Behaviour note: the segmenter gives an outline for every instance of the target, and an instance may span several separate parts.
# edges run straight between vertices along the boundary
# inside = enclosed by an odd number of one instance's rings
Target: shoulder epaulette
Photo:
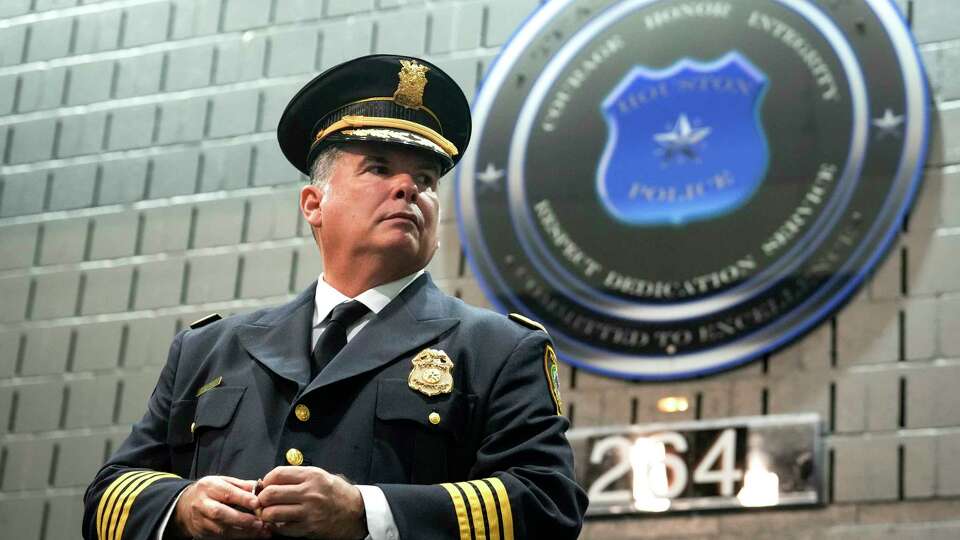
[[[518,313],[510,313],[509,316],[510,319],[522,325],[535,330],[540,330],[549,335],[546,328],[542,324],[527,317]]]
[[[201,328],[207,325],[222,319],[221,315],[218,313],[213,313],[206,316],[191,323],[190,323],[189,327],[192,329],[196,329]]]

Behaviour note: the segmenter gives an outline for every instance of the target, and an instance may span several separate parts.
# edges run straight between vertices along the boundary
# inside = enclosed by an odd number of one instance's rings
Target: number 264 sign
[[[589,515],[816,504],[820,502],[822,467],[819,418],[815,415],[781,415],[708,421],[596,428],[570,431],[569,438],[577,454],[577,477],[590,498]]]

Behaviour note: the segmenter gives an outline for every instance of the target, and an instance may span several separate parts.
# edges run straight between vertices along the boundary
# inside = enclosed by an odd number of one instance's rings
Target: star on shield
[[[681,113],[677,120],[669,131],[654,134],[654,141],[661,146],[657,151],[667,162],[675,156],[692,160],[698,159],[695,149],[696,145],[702,142],[712,131],[710,127],[694,127],[685,113]]]
[[[499,181],[506,175],[504,170],[497,169],[493,163],[488,163],[485,169],[476,173],[476,178],[480,181],[480,185],[485,189],[499,190]]]
[[[876,118],[872,120],[872,124],[877,130],[877,140],[882,139],[889,135],[894,137],[899,138],[901,134],[899,129],[904,120],[904,115],[895,115],[891,108],[886,108],[882,117]]]

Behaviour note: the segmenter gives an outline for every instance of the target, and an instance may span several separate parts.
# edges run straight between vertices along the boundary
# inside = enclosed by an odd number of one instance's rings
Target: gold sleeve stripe
[[[470,525],[467,518],[467,512],[464,501],[458,489],[453,484],[445,483],[440,485],[448,492],[452,499],[455,510],[457,516],[460,536],[460,540],[471,540]]]
[[[120,482],[131,475],[138,473],[140,471],[133,471],[131,472],[127,472],[122,474],[117,478],[106,488],[101,496],[98,506],[96,517],[97,528],[99,537],[100,524],[106,505],[107,499]]]
[[[485,526],[483,512],[478,498],[478,494],[474,486],[468,482],[461,482],[456,484],[463,491],[466,496],[470,506],[470,513],[472,520],[476,540],[487,540],[486,528]]]
[[[501,540],[497,506],[495,497],[487,484],[481,481],[475,480],[468,482],[481,494],[486,511],[488,526],[489,540]]]
[[[125,473],[121,475],[110,484],[101,497],[98,507],[97,520],[97,528],[99,540],[106,540],[106,518],[111,512],[118,493],[124,489],[126,485],[142,476],[153,474],[153,471],[147,471],[139,470]]]
[[[113,540],[121,540],[127,520],[131,511],[132,506],[137,496],[149,486],[159,480],[169,478],[179,478],[177,475],[166,473],[149,478],[141,484],[136,490],[131,493],[123,507],[122,513],[118,522],[115,536],[113,536]]]
[[[112,509],[110,509],[104,517],[103,527],[105,533],[104,540],[112,540],[122,507],[132,492],[140,485],[144,482],[163,473],[154,472],[150,472],[146,474],[139,476],[118,492],[117,497]]]
[[[503,530],[503,540],[514,540],[513,529],[513,525],[512,512],[508,495],[505,486],[499,478],[491,477],[486,480],[493,488],[498,498],[501,511]]]

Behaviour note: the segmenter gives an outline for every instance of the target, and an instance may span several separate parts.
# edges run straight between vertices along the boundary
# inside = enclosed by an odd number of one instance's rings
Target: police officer
[[[438,291],[424,269],[438,248],[438,183],[465,152],[470,136],[469,106],[457,84],[437,67],[417,58],[376,55],[348,61],[321,74],[293,96],[278,125],[279,145],[289,161],[312,180],[300,193],[300,209],[321,250],[324,271],[319,280],[287,305],[223,319],[213,315],[177,335],[143,417],[85,492],[84,538],[106,540],[207,537],[248,538],[262,537],[451,539],[576,538],[587,500],[573,479],[572,452],[564,436],[569,422],[562,416],[554,350],[545,331],[533,321],[474,308]]]

